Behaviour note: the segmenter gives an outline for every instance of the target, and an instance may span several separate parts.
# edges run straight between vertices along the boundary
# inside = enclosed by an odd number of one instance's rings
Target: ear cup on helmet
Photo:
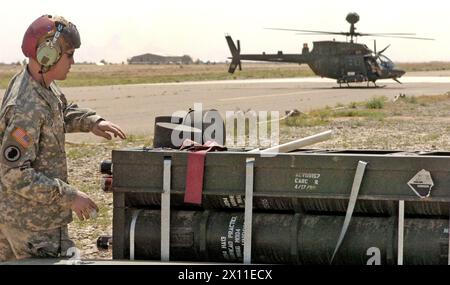
[[[73,23],[69,22],[61,16],[57,16],[53,17],[49,15],[43,15],[30,24],[24,35],[22,42],[22,51],[25,56],[37,60],[45,69],[49,69],[52,65],[56,64],[66,50],[79,48],[81,43],[80,40],[80,36],[76,27]]]
[[[47,40],[41,43],[38,47],[36,51],[36,59],[39,63],[40,64],[45,67],[49,67],[52,66],[57,63],[61,56],[61,49],[58,43],[52,43],[52,39],[47,39]]]

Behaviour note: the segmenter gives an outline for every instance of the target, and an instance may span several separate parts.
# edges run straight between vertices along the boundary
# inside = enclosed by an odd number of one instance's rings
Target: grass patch
[[[94,156],[98,151],[99,146],[88,144],[82,143],[80,144],[75,144],[66,149],[68,159],[72,159],[74,160],[90,156]]]
[[[127,75],[126,73],[97,73],[95,74],[75,72],[70,74],[67,80],[58,83],[63,87],[84,86],[124,85],[129,84],[167,83],[179,82],[196,81],[227,80],[250,79],[279,78],[300,77],[311,76],[315,75],[311,72],[299,70],[286,70],[280,69],[274,70],[270,69],[264,70],[248,70],[237,72],[233,74],[229,74],[225,68],[222,70],[215,70],[189,73],[169,74],[148,73]]]
[[[302,114],[298,116],[288,118],[280,123],[282,126],[293,127],[310,127],[326,125],[338,118],[365,118],[373,120],[383,120],[388,115],[386,110],[382,110],[385,105],[386,97],[377,97],[365,102],[352,102],[346,107],[339,103],[335,108],[327,107],[320,109],[313,110],[306,114]],[[363,125],[360,121],[357,125]]]
[[[448,108],[450,108],[450,96],[446,94],[441,95],[429,96],[410,96],[403,97],[393,103],[385,97],[375,97],[363,102],[352,102],[346,106],[339,105],[334,108],[328,107],[311,111],[296,117],[291,117],[281,122],[281,127],[311,127],[327,125],[337,121],[352,121],[348,124],[352,127],[364,126],[370,120],[379,121],[383,121],[387,118],[392,116],[399,117],[405,116],[407,119],[413,115],[427,117],[446,117],[448,114]],[[432,141],[437,139],[434,134],[426,138]],[[435,106],[439,108],[435,109],[423,108],[424,105],[429,106]]]
[[[383,112],[377,111],[379,110],[369,109],[352,109],[348,110],[336,111],[333,117],[363,117],[380,120],[386,117],[387,115]]]
[[[423,141],[435,141],[439,139],[441,135],[436,133],[431,133],[426,135],[425,135],[423,139],[425,140]]]
[[[301,116],[297,117],[290,117],[283,121],[282,121],[281,125],[287,126],[290,127],[309,127],[325,125],[329,123],[331,121],[327,118],[321,117],[316,117]]]
[[[130,134],[131,135],[127,135],[126,139],[117,142],[120,142],[121,144],[138,143],[143,143],[144,145],[148,145],[153,142],[152,138],[150,138],[147,136],[140,135],[136,135]]]
[[[382,109],[384,106],[387,99],[386,97],[382,96],[380,97],[375,97],[366,102],[365,106],[366,106],[367,109]]]
[[[14,75],[15,73],[10,72],[6,72],[8,73],[0,74],[0,89],[6,89],[10,81]]]
[[[417,104],[418,102],[417,97],[415,96],[410,96],[412,97],[407,97],[407,103],[412,104]]]
[[[215,80],[224,80],[247,79],[300,77],[315,76],[311,69],[306,65],[275,63],[255,63],[243,62],[243,71],[238,70],[232,75],[227,72],[229,65],[224,63],[214,64],[166,65],[129,65],[115,64],[100,66],[92,64],[77,64],[73,65],[67,79],[59,83],[62,86],[97,86],[127,84],[160,83],[173,82]],[[399,63],[398,67],[407,71],[431,71],[450,70],[450,62],[426,62],[424,63]],[[5,89],[14,74],[15,74],[24,68],[20,65],[0,64],[0,89]]]
[[[175,65],[122,65],[118,64],[101,66],[77,64],[73,65],[67,79],[57,83],[64,87],[117,85],[130,84],[161,83],[193,81],[222,80],[250,79],[269,78],[280,78],[297,77],[314,76],[312,70],[306,65],[299,66],[294,64],[265,64],[243,63],[243,71],[237,70],[233,75],[227,72],[229,64]],[[0,65],[0,88],[5,89],[13,75],[21,71],[23,67],[19,65]]]
[[[360,106],[360,103],[354,102],[350,102],[348,106],[350,108],[354,109],[358,107],[359,104]]]
[[[434,61],[430,62],[412,63],[398,63],[397,66],[399,69],[403,69],[407,72],[414,71],[433,71],[446,70],[450,70],[450,62]]]
[[[434,104],[438,103],[447,102],[450,100],[450,96],[446,94],[442,94],[444,95],[432,95],[428,96],[422,95],[424,96],[413,97],[416,98],[417,103],[422,104]]]

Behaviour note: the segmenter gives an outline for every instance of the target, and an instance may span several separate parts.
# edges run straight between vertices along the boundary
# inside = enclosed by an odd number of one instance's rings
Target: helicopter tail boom
[[[226,38],[230,51],[232,55],[232,59],[228,72],[232,74],[236,69],[239,65],[239,70],[242,70],[241,62],[240,57],[240,43],[238,39],[237,44],[237,48],[233,41],[231,37],[232,36],[226,36]]]
[[[237,67],[239,67],[239,70],[242,70],[241,64],[241,60],[259,61],[276,62],[281,62],[296,63],[300,64],[305,63],[309,64],[309,52],[308,50],[300,54],[284,54],[280,51],[276,54],[268,54],[264,53],[260,54],[240,54],[240,43],[237,39],[237,48],[232,39],[231,36],[227,35],[226,38],[230,51],[232,55],[231,59],[232,59],[228,72],[233,74]]]

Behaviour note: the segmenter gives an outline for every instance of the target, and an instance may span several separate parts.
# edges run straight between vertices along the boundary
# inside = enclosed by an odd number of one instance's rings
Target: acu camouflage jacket
[[[70,206],[75,196],[76,189],[68,184],[68,179],[65,146],[65,132],[88,132],[98,120],[103,119],[90,109],[82,109],[74,104],[69,104],[54,82],[48,90],[34,80],[26,68],[12,79],[5,93],[0,111],[0,223],[19,228],[31,230],[45,230],[60,227],[73,221]]]

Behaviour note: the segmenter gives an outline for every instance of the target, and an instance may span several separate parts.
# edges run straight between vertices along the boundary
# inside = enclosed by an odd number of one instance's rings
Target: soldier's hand
[[[118,137],[122,139],[125,139],[126,137],[125,133],[122,131],[120,127],[116,125],[109,121],[101,120],[96,123],[92,129],[91,132],[98,136],[100,136],[110,140],[112,139],[111,134],[114,134],[114,137]]]
[[[77,193],[76,197],[72,203],[71,209],[74,211],[80,220],[89,219],[91,214],[92,210],[98,211],[98,208],[96,204],[92,201],[88,195],[83,192],[79,191],[77,191]]]

